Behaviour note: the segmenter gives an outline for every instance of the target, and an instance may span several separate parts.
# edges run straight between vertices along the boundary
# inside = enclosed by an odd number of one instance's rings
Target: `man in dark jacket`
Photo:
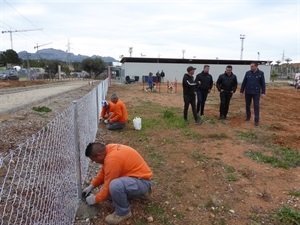
[[[251,111],[250,109],[252,100],[253,98],[254,106],[254,110],[255,118],[254,116],[255,126],[258,126],[259,124],[260,96],[264,97],[265,95],[266,87],[264,75],[264,72],[259,70],[258,67],[258,63],[254,62],[256,63],[251,63],[250,70],[246,72],[244,79],[242,83],[240,92],[241,94],[245,94],[246,110],[246,121],[250,121],[251,115]]]
[[[222,120],[227,119],[227,115],[229,108],[230,101],[232,97],[233,93],[235,93],[237,88],[237,77],[232,72],[232,66],[230,65],[229,64],[226,68],[226,72],[220,75],[219,75],[218,79],[216,83],[218,91],[220,92],[220,101],[221,99],[220,106],[220,119]]]
[[[196,110],[196,98],[195,96],[197,83],[194,82],[194,77],[193,79],[194,71],[197,69],[195,68],[191,66],[190,65],[187,69],[187,72],[189,73],[184,74],[182,82],[183,91],[184,105],[184,119],[187,124],[188,122],[188,110],[190,103],[192,108],[195,124],[199,124],[200,122]]]
[[[203,71],[196,76],[195,82],[198,83],[197,92],[197,113],[198,115],[200,111],[200,115],[203,116],[204,114],[204,110],[205,104],[208,94],[211,90],[213,86],[213,80],[212,75],[209,74],[209,69],[210,69],[209,65],[205,65]]]

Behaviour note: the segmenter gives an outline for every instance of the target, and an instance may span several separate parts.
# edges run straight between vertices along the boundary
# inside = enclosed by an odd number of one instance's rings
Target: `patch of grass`
[[[155,130],[155,128],[159,128],[161,124],[161,122],[158,118],[152,117],[143,117],[142,120],[142,130],[145,129],[151,129]]]
[[[300,211],[295,209],[284,206],[284,207],[278,210],[276,214],[276,220],[281,223],[279,224],[290,225],[296,225],[300,224]]]
[[[205,123],[212,124],[216,124],[215,120],[213,119],[209,119],[205,117],[201,117],[201,120]]]
[[[244,132],[240,131],[238,131],[238,135],[242,140],[249,141],[257,140],[258,138],[258,137],[255,132],[251,131]]]
[[[36,107],[32,107],[33,110],[39,112],[43,113],[47,113],[53,111],[51,109],[45,106],[38,106]]]
[[[167,123],[168,127],[183,128],[185,128],[187,125],[184,121],[181,116],[177,116],[175,112],[168,109],[164,111],[163,112],[163,117],[165,122]]]
[[[229,181],[235,181],[233,182],[238,181],[238,178],[235,176],[231,174],[227,175],[226,176],[226,180]]]
[[[300,197],[300,191],[296,190],[291,190],[290,192],[289,190],[289,195],[297,197]]]
[[[229,137],[224,133],[213,133],[215,134],[210,134],[205,137],[218,140],[224,139],[228,139]]]
[[[162,206],[161,206],[157,203],[154,203],[147,205],[144,209],[146,213],[154,217],[154,221],[158,221],[161,223],[159,224],[169,225],[173,225],[173,223],[169,221],[169,220],[166,216],[165,210],[164,210]]]
[[[282,147],[274,147],[272,150],[271,155],[267,155],[257,151],[250,151],[246,152],[246,155],[255,161],[263,163],[267,163],[272,165],[274,167],[283,168],[287,169],[288,168],[300,166],[300,152],[296,150],[290,148]]]
[[[197,140],[201,140],[203,137],[200,133],[194,132],[189,129],[184,129],[183,132],[184,135],[192,139]]]
[[[155,151],[151,152],[150,152],[148,156],[149,156],[150,160],[154,163],[155,163],[155,167],[159,167],[163,165],[164,165],[163,159],[163,155],[158,152],[153,152]]]
[[[206,156],[195,150],[190,153],[191,158],[192,158],[198,162],[204,162],[208,160],[209,158]]]
[[[217,219],[219,218],[216,219],[215,217],[214,219],[210,218],[210,221],[212,225],[226,225],[227,224],[225,219],[223,218]]]
[[[232,173],[236,172],[236,169],[232,166],[228,165],[224,165],[223,168],[226,173]]]

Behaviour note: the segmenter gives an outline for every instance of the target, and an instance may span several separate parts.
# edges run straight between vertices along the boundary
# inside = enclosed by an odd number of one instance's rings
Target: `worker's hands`
[[[261,97],[265,97],[266,95],[265,94],[261,94]]]
[[[224,89],[221,89],[220,92],[224,92]]]
[[[88,197],[88,196],[90,193],[94,188],[94,186],[93,185],[89,185],[89,186],[85,188],[82,192],[82,197],[84,198]]]
[[[86,201],[88,205],[94,205],[95,203],[95,195],[94,194],[90,194],[87,198],[86,196]]]
[[[108,119],[107,119],[103,121],[105,122],[103,123],[107,124],[111,121]]]
[[[198,84],[201,85],[201,81],[198,81]]]

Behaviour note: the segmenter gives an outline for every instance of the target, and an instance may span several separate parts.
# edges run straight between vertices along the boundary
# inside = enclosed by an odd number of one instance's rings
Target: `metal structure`
[[[39,29],[34,29],[20,30],[12,30],[2,31],[2,33],[10,33],[11,48],[13,51],[13,44],[12,33],[17,32],[25,32],[32,31],[43,30],[43,28],[37,28]]]
[[[41,44],[43,45],[38,45],[38,42],[36,46],[34,46],[34,49],[37,49],[38,52],[39,47],[40,47],[51,44],[54,42],[49,42],[51,43]]]
[[[102,108],[101,104],[97,105],[96,103],[105,98],[108,90],[110,78],[107,78],[90,92],[72,104],[44,127],[38,133],[33,135],[16,149],[0,154],[0,225],[17,224],[24,224],[28,225],[47,224],[51,225],[60,224],[74,224],[76,213],[81,197],[81,188],[87,175],[89,161],[85,155],[85,149],[87,145],[95,140],[98,128],[98,116]]]
[[[241,44],[241,51],[240,60],[244,59],[243,58],[244,43],[245,35],[244,34],[240,34]]]

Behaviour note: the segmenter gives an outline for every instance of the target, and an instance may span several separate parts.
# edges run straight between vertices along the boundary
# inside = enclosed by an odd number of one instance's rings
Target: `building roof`
[[[189,59],[169,58],[156,58],[136,57],[123,57],[120,62],[123,63],[129,62],[136,63],[168,63],[175,64],[173,63],[180,64],[216,64],[235,65],[249,65],[254,60],[234,60],[214,59]],[[259,61],[255,61],[262,65],[268,65],[273,61],[261,60],[257,60]]]

